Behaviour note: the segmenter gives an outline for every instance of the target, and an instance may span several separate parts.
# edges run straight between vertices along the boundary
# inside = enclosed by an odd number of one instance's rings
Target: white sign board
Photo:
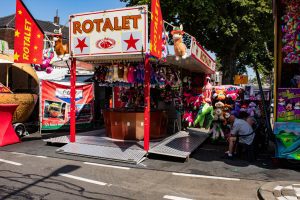
[[[215,71],[215,67],[216,63],[215,62],[208,54],[203,48],[196,40],[194,37],[192,40],[192,44],[191,51],[192,57],[193,57],[204,65],[208,68],[213,71]]]
[[[128,7],[114,10],[110,10],[95,12],[76,14],[70,16],[70,47],[74,57],[82,57],[93,56],[110,55],[141,54],[142,51],[146,52],[148,41],[148,15],[147,6],[139,6],[135,7]]]
[[[56,97],[61,98],[70,98],[70,89],[66,89],[58,88],[56,90]],[[77,99],[81,99],[83,96],[83,90],[76,90],[75,98]]]

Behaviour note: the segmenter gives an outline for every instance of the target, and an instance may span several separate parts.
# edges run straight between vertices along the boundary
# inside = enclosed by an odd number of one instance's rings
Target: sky
[[[79,13],[85,12],[96,11],[125,7],[125,3],[121,2],[118,0],[22,0],[31,13],[34,18],[41,20],[48,21],[52,21],[56,13],[56,9],[58,9],[58,13],[60,17],[60,24],[64,25],[67,23],[69,15]],[[10,15],[15,13],[16,0],[0,0],[0,17]]]
[[[58,14],[60,18],[60,25],[68,25],[68,21],[69,15],[78,13],[96,11],[125,7],[125,3],[121,2],[118,0],[22,0],[33,16],[33,17],[40,20],[49,21],[53,21],[53,19],[56,14],[56,9],[58,9]],[[15,8],[16,0],[0,0],[0,17],[2,17],[16,13],[15,12]],[[253,70],[248,68],[247,70],[250,77],[255,76]],[[210,52],[209,53],[215,60],[215,54]]]

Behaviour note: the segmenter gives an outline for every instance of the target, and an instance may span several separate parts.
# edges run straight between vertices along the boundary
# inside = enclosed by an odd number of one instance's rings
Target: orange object
[[[16,133],[15,133],[14,129],[12,125],[12,121],[13,115],[15,111],[18,106],[17,104],[0,104],[0,120],[1,124],[0,129],[0,146],[3,146],[20,142],[20,140]]]

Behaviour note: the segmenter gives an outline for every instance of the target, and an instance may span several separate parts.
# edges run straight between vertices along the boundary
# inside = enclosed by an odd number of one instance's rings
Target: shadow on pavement
[[[74,165],[66,165],[54,171],[47,176],[42,176],[35,174],[24,174],[7,170],[0,170],[0,172],[4,173],[6,177],[0,176],[0,178],[13,182],[24,185],[26,186],[20,188],[13,186],[9,186],[1,185],[0,190],[0,198],[4,200],[7,199],[45,199],[48,195],[52,194],[53,191],[68,195],[77,196],[81,199],[87,198],[88,199],[102,199],[100,198],[105,199],[116,197],[122,199],[129,199],[120,196],[86,191],[86,189],[75,184],[55,179],[59,174],[64,173],[64,174],[69,173],[75,171],[80,168],[80,166]],[[40,192],[44,192],[47,194],[36,194],[28,190],[33,187],[36,187],[40,189],[44,189],[47,191],[38,191]],[[96,196],[91,198],[91,195]]]

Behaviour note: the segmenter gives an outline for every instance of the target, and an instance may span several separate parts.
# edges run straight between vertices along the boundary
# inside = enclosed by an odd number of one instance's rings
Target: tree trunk
[[[237,73],[236,67],[234,63],[234,57],[231,55],[227,56],[223,56],[225,57],[221,58],[222,62],[222,69],[223,75],[222,80],[222,84],[233,84],[234,82],[234,77]]]
[[[223,54],[222,58],[221,56],[222,69],[223,75],[222,80],[222,84],[234,84],[234,77],[237,73],[236,64],[235,66],[236,56],[236,50],[238,43],[239,45],[240,38],[238,37],[234,43],[232,45],[229,51],[226,51],[227,54]]]

